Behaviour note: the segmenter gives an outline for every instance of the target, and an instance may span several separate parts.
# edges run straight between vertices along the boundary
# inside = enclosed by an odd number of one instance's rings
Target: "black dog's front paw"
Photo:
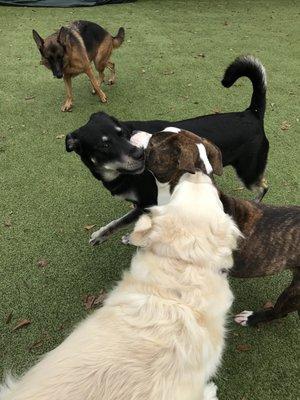
[[[127,234],[121,237],[123,238],[121,240],[123,244],[128,245],[130,244],[130,234]]]
[[[108,237],[105,235],[105,231],[104,228],[102,228],[97,231],[93,232],[90,238],[89,243],[93,246],[99,245],[100,244],[106,241]]]

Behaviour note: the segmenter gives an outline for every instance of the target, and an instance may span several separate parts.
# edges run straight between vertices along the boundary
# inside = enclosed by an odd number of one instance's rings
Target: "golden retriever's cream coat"
[[[2,389],[0,400],[205,400],[216,400],[215,387],[208,383],[219,365],[224,344],[225,318],[233,299],[226,277],[221,271],[232,267],[232,250],[236,248],[236,240],[240,233],[230,218],[224,212],[216,191],[209,177],[199,172],[194,175],[185,174],[176,188],[168,205],[153,208],[150,213],[141,217],[129,239],[131,243],[141,247],[133,258],[130,271],[125,273],[123,279],[110,294],[103,307],[84,320],[61,345],[49,353],[17,382],[11,384],[10,388]]]

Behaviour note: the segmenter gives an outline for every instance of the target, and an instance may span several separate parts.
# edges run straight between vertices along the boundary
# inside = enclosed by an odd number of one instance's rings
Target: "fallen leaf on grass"
[[[22,319],[24,320],[20,320],[16,326],[11,330],[14,331],[15,331],[25,327],[29,325],[30,323],[31,325],[31,321],[27,319]]]
[[[107,294],[103,288],[97,296],[89,294],[84,296],[83,302],[86,310],[88,311],[98,306],[102,306],[103,304],[103,302],[107,296]]]
[[[34,342],[28,347],[28,350],[30,353],[33,349],[38,348],[42,346],[44,342],[44,339],[39,339]]]
[[[236,346],[237,351],[243,352],[248,351],[251,349],[251,346],[247,344],[240,344]]]
[[[245,189],[242,185],[241,187],[238,187],[232,190],[236,191],[241,191]]]
[[[102,306],[104,301],[106,299],[107,295],[107,294],[103,289],[98,296],[96,298],[93,304],[93,306]]]
[[[88,231],[95,227],[97,225],[93,224],[88,225],[90,224],[88,224],[84,226],[84,229]]]
[[[59,134],[61,135],[57,135],[56,138],[57,139],[63,139],[65,136],[65,134]]]
[[[219,107],[215,107],[212,111],[214,114],[218,114],[221,113],[221,109]]]
[[[286,131],[284,130],[288,130],[291,126],[290,122],[289,124],[288,121],[283,121],[281,126],[281,130]]]
[[[11,227],[12,225],[11,219],[9,217],[5,219],[4,224],[5,227]]]
[[[176,73],[172,70],[168,70],[170,71],[165,71],[164,70],[163,75],[172,75]]]
[[[37,266],[40,268],[44,268],[48,266],[49,262],[45,259],[42,258],[37,261]]]
[[[35,96],[31,95],[29,95],[25,97],[25,99],[26,101],[31,100],[35,98]]]
[[[267,301],[263,306],[263,309],[269,309],[274,307],[274,305],[271,301]]]
[[[94,302],[96,298],[96,296],[92,295],[88,294],[90,295],[85,295],[83,300],[85,308],[87,311],[91,310],[93,306]]]
[[[227,22],[226,20],[224,23],[224,26],[228,26],[229,24],[228,20]]]
[[[13,314],[12,310],[6,317],[5,320],[5,324],[9,324],[11,322]]]

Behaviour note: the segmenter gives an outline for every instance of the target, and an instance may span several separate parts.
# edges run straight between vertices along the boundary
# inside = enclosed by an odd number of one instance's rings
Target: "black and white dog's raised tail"
[[[248,189],[258,191],[256,200],[260,201],[268,190],[264,176],[267,160],[269,144],[264,131],[264,116],[266,105],[266,72],[260,61],[252,56],[241,56],[226,68],[222,84],[226,87],[231,87],[239,77],[248,77],[252,83],[253,89],[250,105],[247,109],[243,111],[206,115],[178,121],[157,120],[143,121],[122,121],[103,112],[92,114],[88,122],[83,126],[66,136],[66,148],[68,152],[75,151],[80,157],[83,163],[88,167],[95,178],[102,182],[112,195],[116,195],[134,204],[134,209],[124,216],[100,229],[92,235],[91,244],[101,243],[117,230],[136,220],[145,208],[157,204],[158,186],[150,172],[144,169],[145,161],[143,152],[132,144],[129,140],[135,131],[143,131],[152,134],[163,131],[168,127],[175,127],[181,130],[187,130],[211,141],[221,149],[223,166],[232,165],[238,176]]]
[[[222,81],[222,85],[227,88],[231,87],[240,77],[248,77],[252,83],[253,87],[253,91],[250,105],[249,109],[257,114],[262,121],[265,113],[266,105],[266,95],[267,83],[266,72],[264,67],[259,60],[252,56],[248,55],[239,57],[231,64],[227,68],[224,74]]]

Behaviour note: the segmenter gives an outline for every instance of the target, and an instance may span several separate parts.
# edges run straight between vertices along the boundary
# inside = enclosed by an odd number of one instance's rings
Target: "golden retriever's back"
[[[217,199],[217,193],[209,178],[203,174],[192,178],[186,175],[178,186],[169,205],[154,208],[150,213],[141,217],[130,237],[131,243],[141,247],[133,258],[130,271],[126,272],[122,280],[108,297],[103,308],[96,311],[78,326],[70,336],[58,347],[47,355],[34,367],[5,395],[0,396],[1,400],[183,400],[208,399],[216,400],[216,389],[209,381],[219,364],[223,348],[226,313],[232,302],[233,297],[226,278],[221,270],[231,268],[232,254],[239,232],[230,218],[224,212]],[[215,212],[209,218],[204,206],[205,200]],[[185,212],[184,207],[188,207],[189,213]]]

